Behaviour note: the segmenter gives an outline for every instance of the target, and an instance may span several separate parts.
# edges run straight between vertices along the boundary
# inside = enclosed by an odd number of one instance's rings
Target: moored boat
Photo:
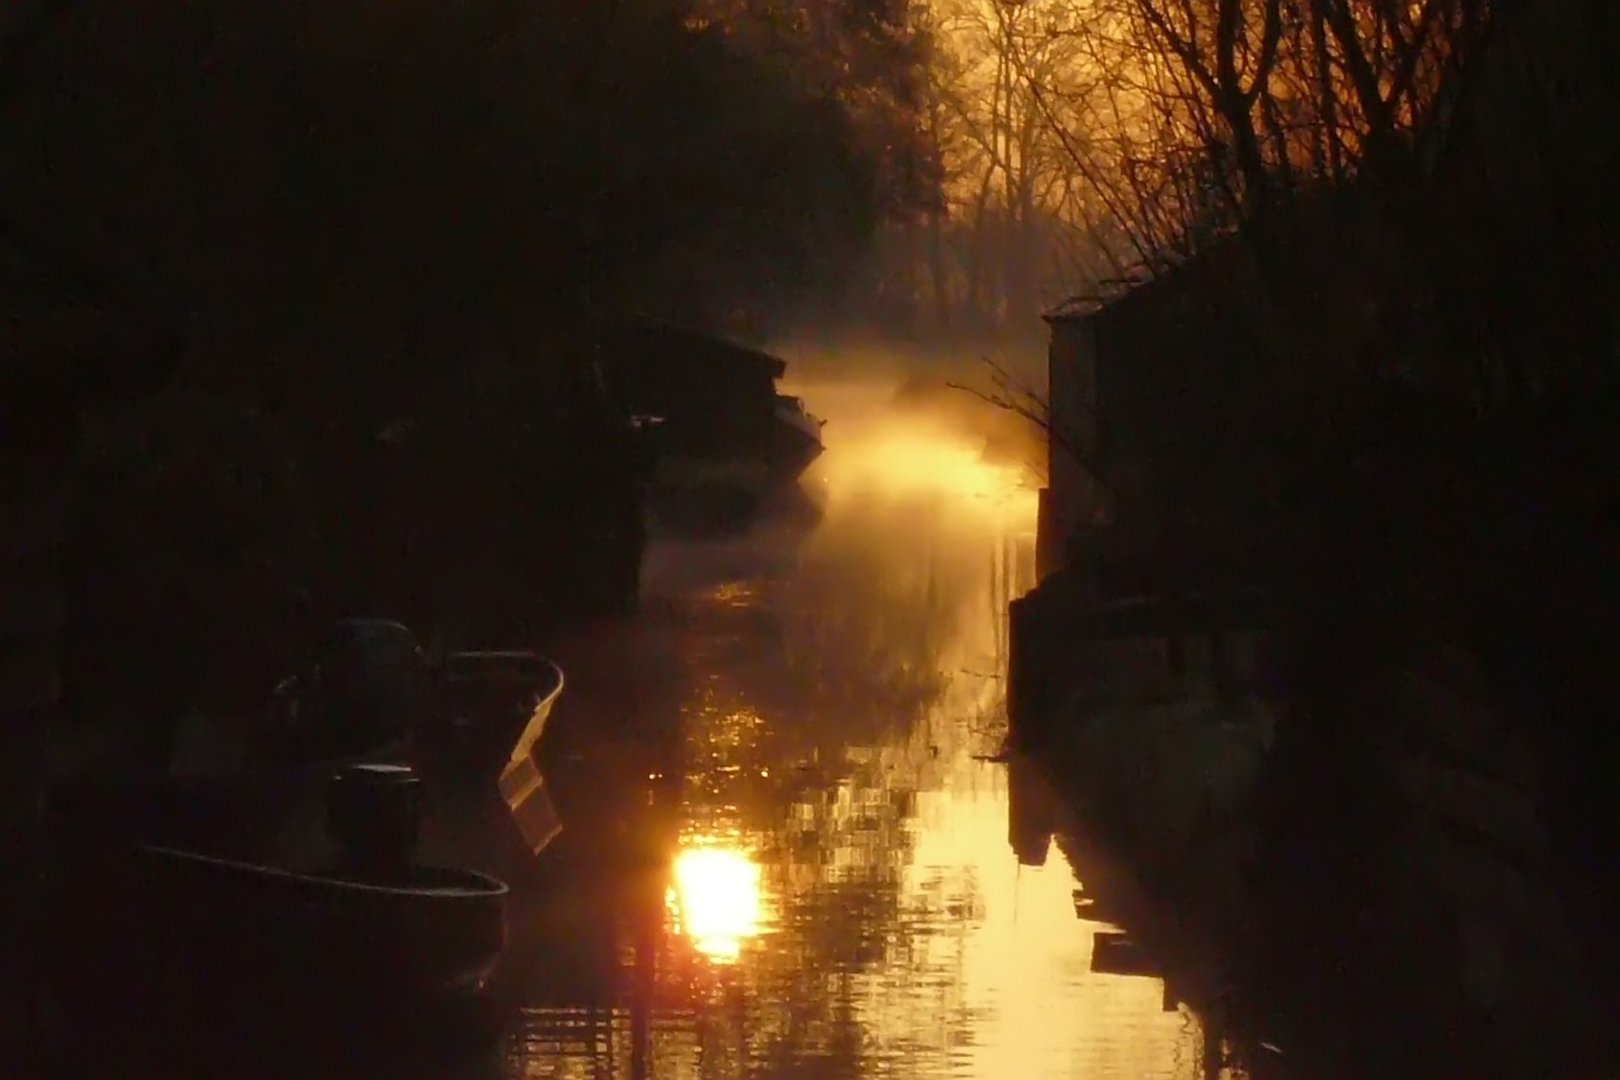
[[[801,398],[791,395],[777,394],[774,416],[776,422],[767,456],[772,473],[779,482],[788,482],[798,478],[824,451],[821,431],[826,422],[810,414]]]
[[[534,766],[526,784],[509,797],[504,774],[531,758],[565,682],[561,670],[548,659],[529,651],[489,649],[449,651],[428,657],[402,625],[381,620],[345,620],[315,665],[284,683],[279,692],[284,730],[298,732],[295,745],[312,746],[309,729],[340,730],[362,717],[367,733],[393,741],[373,752],[372,760],[410,764],[425,782],[424,854],[433,858],[470,858],[488,868],[504,863],[498,831],[504,817],[516,823],[530,854],[538,854],[561,828],[540,771]],[[402,720],[391,727],[374,718],[382,701]],[[353,737],[327,740],[319,745],[348,747]]]
[[[801,399],[777,391],[788,365],[781,357],[719,337],[645,319],[604,319],[596,330],[598,357],[606,380],[624,413],[640,425],[654,459],[651,471],[651,506],[655,524],[678,533],[729,532],[748,525],[769,497],[792,485],[822,452],[821,422],[807,412]]]
[[[300,1032],[338,1030],[355,1023],[474,1005],[504,952],[507,885],[475,870],[421,864],[414,858],[421,781],[407,766],[347,764],[330,778],[325,806],[329,841],[288,857],[283,833],[256,849],[221,851],[165,821],[226,805],[165,789],[101,789],[101,806],[85,796],[58,838],[56,973],[59,1000],[68,1016],[125,1039],[140,1039],[143,1032],[243,1034],[271,1027]]]
[[[543,735],[548,718],[564,686],[564,675],[554,663],[536,653],[513,650],[468,650],[449,653],[438,666],[438,703],[431,723],[436,731],[425,732],[425,741],[435,743],[432,753],[445,753],[467,777],[481,783],[497,776],[514,754],[531,752]]]
[[[439,667],[438,747],[421,754],[426,769],[430,760],[438,758],[447,774],[446,801],[464,806],[469,792],[476,802],[487,791],[496,790],[531,852],[538,855],[561,831],[561,824],[534,755],[564,684],[564,675],[554,663],[532,652],[503,650],[482,650],[451,653]]]
[[[423,821],[446,808],[411,762],[440,735],[459,732],[466,756],[445,770],[464,793],[488,793],[462,801],[510,813],[531,852],[540,850],[558,831],[532,752],[562,685],[561,671],[540,657],[516,653],[463,654],[443,666],[442,701],[459,700],[462,713],[423,720],[442,711],[414,707],[417,670],[394,632],[370,623],[341,631],[344,640],[302,685],[284,685],[272,721],[236,737],[184,738],[172,773],[140,782],[124,778],[83,783],[56,801],[58,985],[65,1008],[100,1028],[173,1030],[204,1025],[213,1032],[273,1023],[315,1031],[395,1015],[409,1017],[475,1002],[495,971],[505,946],[508,886],[488,872],[423,861]]]

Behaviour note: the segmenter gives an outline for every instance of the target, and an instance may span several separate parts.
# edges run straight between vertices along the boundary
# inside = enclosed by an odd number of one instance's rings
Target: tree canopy
[[[906,66],[912,44],[895,23],[904,4],[845,3],[836,31],[844,59],[825,65],[803,39],[790,49],[764,48],[675,0],[539,4],[504,0],[251,4],[55,0],[56,16],[9,61],[10,100],[0,126],[8,214],[43,224],[86,255],[140,270],[177,311],[301,347],[323,341],[395,356],[511,334],[540,311],[635,305],[697,323],[768,310],[808,285],[837,275],[882,222],[927,198],[927,160],[908,141]]]

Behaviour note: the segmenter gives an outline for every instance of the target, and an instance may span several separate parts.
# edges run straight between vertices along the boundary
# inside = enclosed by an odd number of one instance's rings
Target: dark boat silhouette
[[[535,653],[515,650],[461,650],[427,658],[404,627],[384,620],[347,620],[314,664],[278,687],[279,734],[272,742],[295,748],[293,753],[348,753],[369,738],[369,761],[409,764],[424,778],[426,857],[442,859],[480,853],[487,863],[497,845],[484,842],[510,818],[531,854],[538,854],[561,828],[533,754],[565,682],[559,667]]]
[[[423,860],[423,819],[449,818],[462,828],[516,827],[531,853],[548,843],[558,828],[532,753],[563,682],[555,665],[526,653],[481,653],[446,660],[436,678],[425,678],[394,626],[361,620],[339,628],[339,640],[301,685],[284,683],[272,720],[235,741],[249,750],[229,753],[230,738],[192,739],[167,777],[90,781],[58,801],[57,830],[58,987],[64,1007],[134,1038],[145,1032],[205,1028],[214,1033],[279,1026],[307,1032],[475,1007],[502,957],[509,889],[502,879],[469,867],[437,864],[453,854],[455,828],[438,830],[439,848]],[[440,781],[430,785],[412,762],[433,747],[460,746],[462,759],[424,762]],[[491,806],[511,814],[503,824],[479,813]]]
[[[496,790],[531,851],[538,854],[562,828],[533,754],[564,685],[564,674],[550,661],[534,653],[508,650],[479,650],[450,653],[438,669],[442,707],[437,712],[437,741],[430,730],[417,744],[423,748],[419,758],[426,769],[436,762],[446,790],[480,796]]]
[[[809,413],[802,398],[792,395],[776,394],[773,416],[775,420],[766,457],[773,478],[779,483],[785,483],[798,478],[824,451],[822,431],[826,421]]]
[[[651,453],[649,511],[655,527],[682,536],[727,535],[747,528],[771,496],[793,485],[823,451],[822,421],[807,412],[802,399],[777,390],[788,364],[779,356],[714,335],[642,317],[599,317],[589,330],[605,385],[623,413],[637,424]]]

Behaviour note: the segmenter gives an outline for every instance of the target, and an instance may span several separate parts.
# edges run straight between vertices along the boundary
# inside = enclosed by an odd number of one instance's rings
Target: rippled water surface
[[[572,680],[546,755],[567,830],[548,858],[548,894],[521,913],[528,943],[521,1020],[508,1057],[512,1077],[803,1077],[1189,1077],[1207,1075],[1201,1023],[1152,976],[1094,971],[1094,935],[1114,928],[1077,916],[1075,872],[1041,820],[1039,783],[993,758],[1002,745],[1006,601],[1032,584],[1034,497],[1020,470],[983,461],[973,435],[861,405],[869,397],[805,388],[811,410],[829,416],[829,452],[805,484],[824,505],[820,523],[775,527],[723,543],[660,542],[647,562],[647,613],[637,625],[588,636],[565,661]]]

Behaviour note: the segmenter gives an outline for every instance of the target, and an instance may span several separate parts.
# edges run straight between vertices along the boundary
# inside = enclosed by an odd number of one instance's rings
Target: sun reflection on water
[[[761,917],[761,876],[759,866],[746,852],[718,847],[696,847],[683,850],[674,861],[674,881],[666,897],[674,919],[676,932],[686,936],[697,950],[715,962],[734,963],[740,956],[744,942],[760,934]]]

